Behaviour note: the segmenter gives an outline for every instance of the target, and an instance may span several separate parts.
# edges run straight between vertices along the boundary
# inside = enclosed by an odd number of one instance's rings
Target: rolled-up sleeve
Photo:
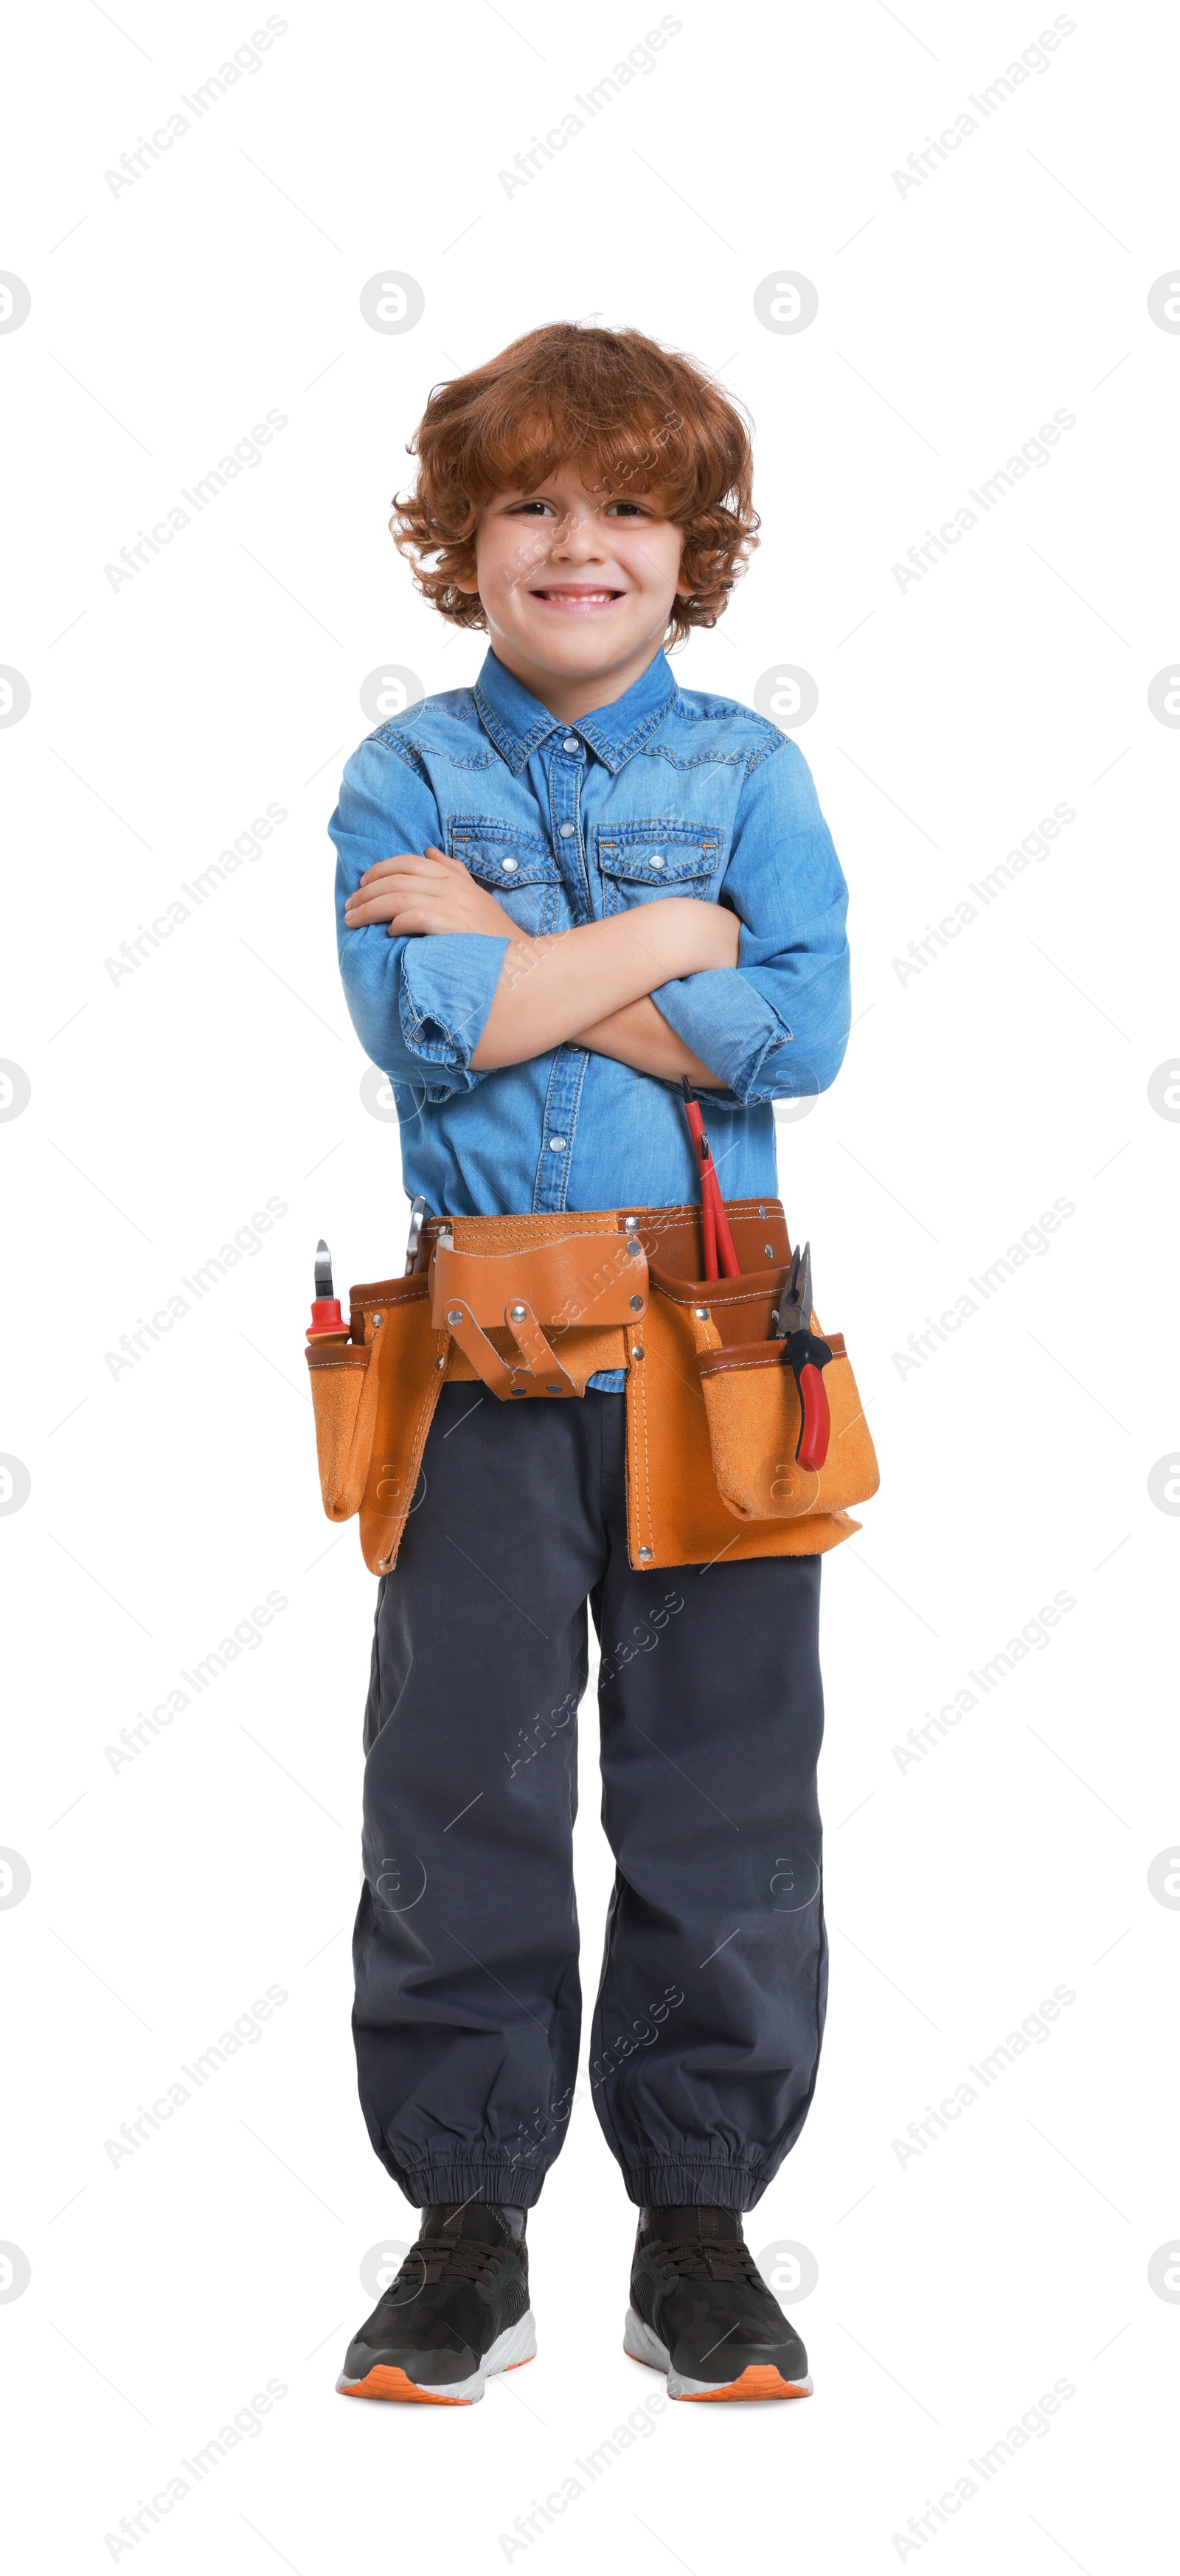
[[[365,1051],[395,1085],[408,1084],[421,1098],[440,1101],[475,1088],[484,1076],[470,1064],[490,1010],[509,940],[475,932],[391,938],[384,922],[352,930],[344,923],[345,904],[367,869],[380,859],[442,845],[442,829],[435,798],[413,761],[412,753],[374,736],[361,745],[345,768],[338,806],[328,826],[337,852],[335,891],[339,966],[350,1016]]]
[[[743,790],[721,893],[742,921],[737,968],[707,970],[657,988],[652,997],[669,1024],[743,1106],[822,1091],[834,1080],[845,1054],[851,1014],[846,926],[847,888],[805,759],[792,739],[780,738],[755,764]]]

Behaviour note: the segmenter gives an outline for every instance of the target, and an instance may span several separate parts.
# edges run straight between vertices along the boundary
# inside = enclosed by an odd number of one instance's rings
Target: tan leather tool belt
[[[832,1422],[827,1460],[818,1472],[798,1468],[799,1412],[795,1380],[771,1327],[791,1256],[780,1200],[726,1202],[741,1275],[702,1281],[700,1206],[427,1219],[411,1274],[352,1288],[348,1332],[320,1335],[308,1347],[322,1496],[328,1517],[340,1522],[358,1513],[364,1561],[378,1575],[393,1569],[410,1506],[420,1499],[423,1450],[442,1384],[480,1380],[499,1401],[585,1397],[589,1376],[606,1369],[626,1371],[628,1543],[632,1565],[655,1568],[737,1557],[825,1552],[856,1530],[845,1508],[877,1490],[877,1464],[842,1337],[828,1334],[833,1357],[823,1373]]]

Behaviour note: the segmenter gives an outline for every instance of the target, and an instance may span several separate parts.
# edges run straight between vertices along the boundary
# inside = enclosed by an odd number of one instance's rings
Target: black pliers
[[[830,1434],[830,1415],[822,1371],[834,1356],[829,1344],[810,1330],[812,1307],[810,1244],[796,1248],[772,1324],[772,1334],[786,1342],[784,1357],[795,1377],[800,1403],[800,1431],[794,1459],[808,1469],[819,1470],[826,1460]]]

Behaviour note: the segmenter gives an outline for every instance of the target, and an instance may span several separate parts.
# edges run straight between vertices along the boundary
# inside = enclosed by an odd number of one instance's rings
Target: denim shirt
[[[339,963],[350,1015],[367,1054],[391,1079],[400,1118],[404,1186],[434,1213],[480,1214],[674,1204],[699,1198],[699,1177],[679,1086],[567,1042],[519,1064],[481,1071],[472,1067],[509,940],[477,932],[390,938],[385,923],[347,930],[344,903],[374,861],[432,844],[463,861],[524,934],[552,933],[674,895],[725,902],[741,921],[738,964],[661,984],[652,996],[666,1021],[726,1087],[700,1094],[725,1198],[778,1194],[772,1100],[826,1089],[843,1061],[849,1022],[846,886],[806,763],[794,740],[736,701],[678,688],[662,651],[623,697],[567,725],[554,718],[489,651],[475,686],[431,696],[377,729],[348,761],[330,831],[335,844]],[[598,1373],[593,1386],[621,1388],[622,1371]]]

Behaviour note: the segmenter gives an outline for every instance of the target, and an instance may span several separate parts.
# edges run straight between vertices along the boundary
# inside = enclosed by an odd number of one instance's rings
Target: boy
[[[814,2086],[826,1991],[815,1774],[822,1729],[817,1554],[749,1554],[659,1575],[629,1562],[625,1514],[625,1369],[594,1372],[579,1400],[512,1403],[444,1381],[425,1448],[423,1484],[394,1571],[381,1578],[366,1725],[365,1878],[355,1944],[359,2089],[375,2152],[424,2216],[418,2245],[350,2346],[338,2387],[351,2394],[470,2403],[489,2375],[535,2354],[524,2229],[570,2112],[581,2023],[571,1845],[588,1599],[599,1637],[604,1823],[618,1862],[593,2039],[592,2098],[639,2215],[625,2348],[664,2371],[677,2398],[785,2397],[810,2392],[806,2352],[745,2248],[742,2225],[800,2131]],[[749,438],[737,411],[695,367],[639,334],[556,324],[433,393],[417,435],[418,483],[390,523],[424,593],[449,621],[490,637],[478,684],[428,699],[377,730],[349,762],[334,822],[341,973],[357,1034],[397,1090],[406,1192],[449,1218],[683,1207],[700,1185],[681,1083],[704,1097],[725,1199],[775,1197],[774,1099],[822,1090],[840,1069],[848,1027],[846,888],[802,755],[773,725],[731,700],[677,689],[662,647],[720,616],[755,537]]]

